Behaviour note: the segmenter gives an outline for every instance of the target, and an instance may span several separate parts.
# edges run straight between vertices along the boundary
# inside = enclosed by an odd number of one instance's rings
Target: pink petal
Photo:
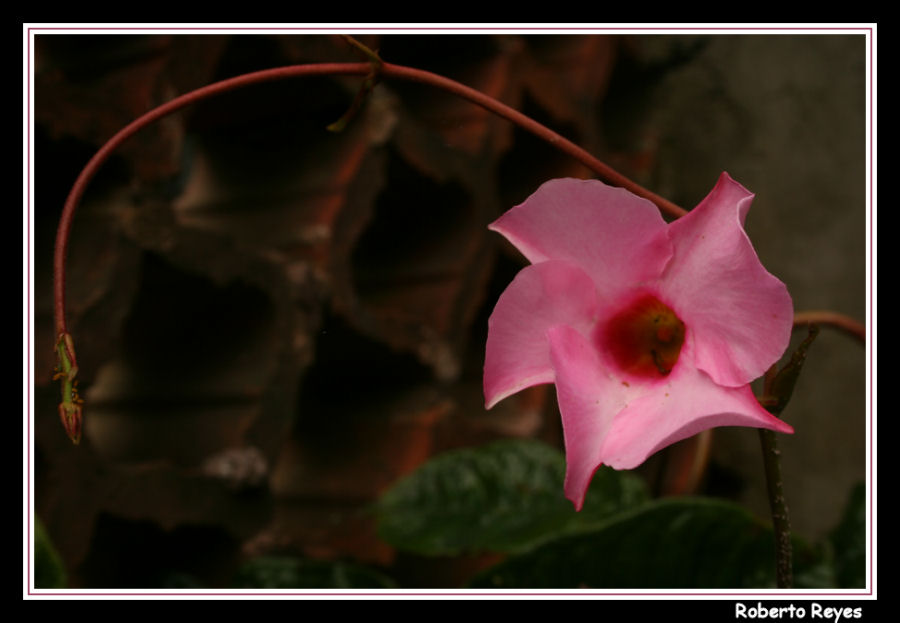
[[[672,304],[677,314],[694,334],[696,366],[708,373],[718,384],[739,387],[762,375],[769,366],[780,358],[789,343],[793,314],[792,301],[784,284],[765,270],[742,226],[754,195],[723,172],[713,190],[693,211],[669,225],[670,238],[676,254],[666,269],[659,287],[660,291]]]
[[[667,227],[655,205],[620,188],[612,187],[595,180],[558,179],[546,182],[524,202],[508,211],[489,227],[502,234],[533,263],[554,259],[563,259],[580,266],[591,278],[604,297],[612,298],[641,282],[657,278],[670,258],[672,250],[667,238]]]
[[[710,428],[724,426],[744,426],[769,429],[792,434],[793,428],[770,414],[760,406],[748,384],[737,388],[719,386],[704,372],[681,362],[664,381],[643,395],[633,400],[617,415],[608,432],[600,456],[603,462],[617,469],[631,469],[643,463],[650,455],[671,444]]]
[[[489,320],[485,360],[484,386],[487,409],[502,399],[529,386],[553,382],[555,377],[551,363],[549,346],[546,335],[549,328],[563,323],[587,333],[595,320],[597,296],[593,282],[581,269],[569,263],[555,260],[529,266],[521,270],[500,297]]]
[[[588,486],[594,473],[601,463],[603,443],[617,414],[627,406],[629,397],[636,392],[612,376],[604,369],[594,344],[573,328],[565,326],[557,326],[548,331],[552,363],[556,373],[556,388],[563,427],[566,452],[567,468],[564,488],[566,497],[572,501],[577,511],[581,509]]]

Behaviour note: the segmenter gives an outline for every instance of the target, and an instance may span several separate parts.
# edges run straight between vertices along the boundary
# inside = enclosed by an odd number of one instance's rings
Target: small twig
[[[377,65],[382,65],[383,62],[378,53],[362,43],[350,35],[342,34],[341,38],[350,45],[358,50],[372,62]]]
[[[383,62],[377,53],[349,35],[342,35],[343,39],[371,60],[371,70],[360,87],[350,107],[341,118],[327,126],[327,130],[338,133],[344,130],[347,125],[358,113],[369,94],[379,82]]]

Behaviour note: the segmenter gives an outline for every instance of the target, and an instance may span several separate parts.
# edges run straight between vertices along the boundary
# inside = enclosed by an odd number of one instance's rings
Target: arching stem
[[[178,97],[146,113],[125,127],[108,140],[81,171],[67,198],[58,226],[54,259],[54,287],[56,335],[66,333],[65,312],[65,261],[69,235],[75,211],[89,182],[115,149],[138,131],[160,119],[187,106],[229,91],[256,84],[299,77],[337,75],[356,75],[369,76],[373,71],[373,63],[326,63],[275,68],[249,73],[203,87]],[[608,183],[622,187],[653,202],[664,212],[674,217],[682,216],[686,211],[670,201],[646,189],[613,169],[577,145],[527,116],[487,95],[448,78],[423,70],[382,62],[377,68],[378,78],[410,81],[430,85],[472,102],[534,134],[579,161]]]

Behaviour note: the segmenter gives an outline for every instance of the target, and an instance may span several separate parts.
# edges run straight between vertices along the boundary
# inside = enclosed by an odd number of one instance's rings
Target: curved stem
[[[154,122],[191,104],[219,94],[245,86],[297,76],[334,75],[366,75],[371,69],[370,63],[334,63],[327,64],[292,66],[259,71],[224,80],[198,89],[178,97],[146,113],[126,126],[107,141],[86,165],[77,178],[66,200],[58,226],[54,254],[54,305],[56,334],[62,335],[67,333],[65,318],[65,263],[69,235],[75,211],[89,182],[115,149],[138,131]]]
[[[178,97],[146,113],[115,134],[92,158],[78,176],[66,200],[57,231],[54,259],[54,304],[56,333],[61,336],[67,333],[65,318],[65,263],[69,235],[75,210],[88,184],[112,152],[131,136],[148,125],[191,104],[222,93],[254,84],[302,76],[346,75],[368,75],[373,68],[370,62],[356,63],[333,63],[289,66],[259,71],[224,80],[198,89]],[[481,92],[439,75],[413,68],[386,63],[379,67],[379,77],[411,81],[431,85],[468,100],[540,137],[585,165],[607,182],[627,189],[633,193],[648,199],[669,215],[677,217],[687,213],[682,208],[642,187],[613,169],[567,139],[516,110]]]
[[[381,74],[385,77],[399,78],[431,85],[464,98],[506,119],[541,138],[577,160],[595,172],[599,177],[613,185],[622,187],[639,196],[646,198],[658,206],[660,210],[676,218],[685,215],[687,211],[668,200],[644,188],[607,165],[579,146],[520,112],[481,92],[439,75],[417,69],[385,63],[381,66]]]
[[[855,338],[865,345],[866,341],[866,329],[865,325],[854,319],[848,316],[835,312],[823,310],[814,310],[812,311],[804,311],[795,313],[793,324],[794,329],[814,324],[834,327],[842,331]]]

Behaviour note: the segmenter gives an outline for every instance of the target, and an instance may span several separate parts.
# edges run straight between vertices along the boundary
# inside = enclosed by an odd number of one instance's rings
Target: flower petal
[[[555,377],[550,358],[550,353],[546,335],[549,328],[564,323],[587,333],[593,324],[597,305],[597,295],[593,282],[580,268],[564,261],[555,260],[529,266],[521,270],[500,297],[488,322],[488,334],[486,346],[484,384],[486,405],[489,409],[500,400],[529,386],[553,382]]]
[[[569,326],[559,326],[550,329],[547,334],[550,344],[551,357],[556,376],[556,387],[564,434],[567,468],[564,488],[566,497],[572,501],[577,511],[581,509],[587,489],[594,473],[602,461],[601,449],[615,417],[627,404],[634,391],[606,372],[602,366],[597,350],[590,340]]]
[[[610,186],[596,180],[579,180],[570,178],[547,181],[524,202],[508,211],[489,227],[502,234],[533,263],[554,259],[568,260],[584,269],[604,297],[616,297],[618,293],[659,276],[672,254],[672,249],[667,237],[667,226],[654,204],[623,189]]]
[[[765,270],[742,226],[754,195],[723,172],[714,189],[695,209],[669,225],[669,234],[676,253],[665,272],[659,288],[694,335],[696,346],[696,366],[706,372],[719,384],[738,388],[758,377],[782,355],[788,344],[792,328],[793,308],[790,296],[784,284]]]
[[[748,384],[737,388],[719,386],[704,372],[684,363],[676,367],[665,382],[656,386],[652,390],[633,400],[618,414],[609,429],[600,456],[603,462],[617,469],[631,469],[643,463],[650,455],[671,444],[710,428],[724,426],[744,426],[769,429],[792,434],[793,428],[767,412],[759,405]]]

